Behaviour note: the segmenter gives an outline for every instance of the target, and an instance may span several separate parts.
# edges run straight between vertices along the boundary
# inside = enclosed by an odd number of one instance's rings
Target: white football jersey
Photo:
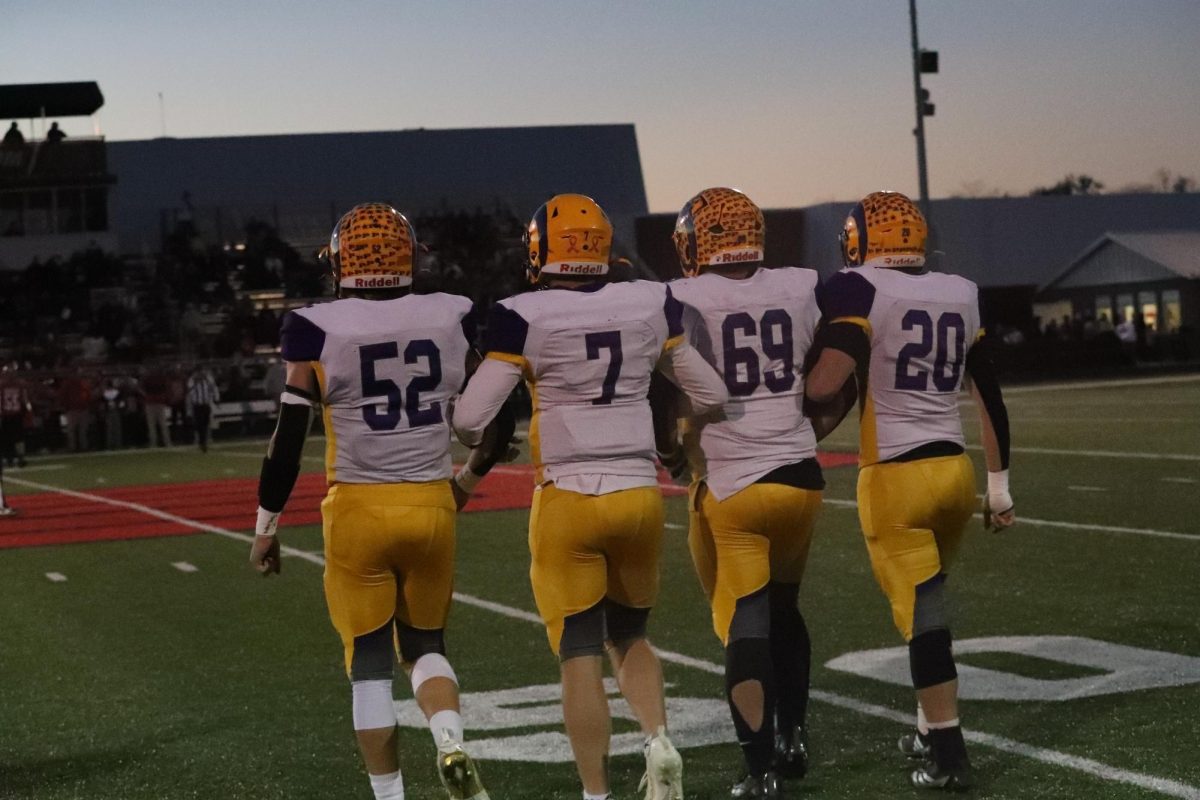
[[[289,362],[312,362],[318,375],[327,441],[326,470],[329,483],[408,483],[449,479],[452,474],[447,402],[463,386],[469,342],[463,325],[473,305],[468,298],[437,293],[385,300],[341,299],[292,311],[284,319],[281,340],[282,357]]]
[[[868,380],[861,421],[860,464],[864,466],[893,459],[922,445],[943,441],[965,446],[958,403],[967,353],[981,335],[977,285],[960,276],[932,272],[912,274],[892,269],[865,266],[844,270],[832,276],[822,293],[826,317],[832,321],[850,321],[865,328],[871,344]]]
[[[723,500],[777,468],[816,456],[816,438],[810,422],[803,414],[803,365],[821,315],[816,300],[817,273],[806,268],[760,269],[747,279],[735,280],[712,272],[671,282],[671,291],[684,305],[684,327],[690,344],[722,375],[731,396],[720,419],[697,418],[684,423],[684,441],[697,479],[704,479],[717,500]]]
[[[624,283],[596,284],[578,289],[549,289],[513,296],[493,307],[486,335],[487,356],[520,365],[532,395],[533,411],[529,436],[537,483],[551,481],[563,488],[595,494],[619,488],[656,485],[655,447],[651,414],[647,398],[651,374],[664,351],[682,342],[681,307],[663,283],[636,281]],[[595,475],[613,479],[602,485]]]

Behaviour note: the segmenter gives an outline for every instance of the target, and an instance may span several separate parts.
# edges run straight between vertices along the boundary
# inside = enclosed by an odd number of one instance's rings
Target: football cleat
[[[901,736],[897,744],[898,748],[902,754],[911,759],[924,759],[929,757],[932,752],[930,741],[918,731],[912,731]]]
[[[805,727],[797,725],[789,731],[781,731],[776,734],[773,766],[775,770],[781,777],[799,779],[806,775],[808,762],[807,737]]]
[[[730,794],[731,798],[780,798],[784,796],[777,776],[773,771],[769,771],[759,776],[746,775],[731,788]]]
[[[461,744],[443,734],[443,740],[438,749],[437,760],[437,768],[440,779],[451,800],[489,800],[489,796],[481,782],[478,769],[470,756],[466,753]]]
[[[763,262],[765,246],[765,224],[762,212],[749,198],[738,190],[720,187],[703,190],[684,205],[677,218],[673,239],[684,276],[693,277],[711,267]]]
[[[638,786],[639,791],[645,790],[645,800],[682,800],[682,758],[668,738],[664,728],[660,726],[654,736],[647,739],[644,749],[646,764],[646,770]]]
[[[929,759],[920,767],[912,772],[910,776],[910,781],[913,787],[918,789],[937,790],[960,792],[966,791],[972,788],[974,783],[969,763],[965,762],[953,769],[947,769],[940,767],[934,760]]]
[[[578,194],[560,194],[552,198],[540,207],[529,222],[524,239],[528,252],[527,275],[530,283],[537,284],[545,274],[572,277],[592,277],[608,275],[613,233],[611,222],[601,207],[589,197]]]
[[[872,193],[856,204],[844,222],[840,240],[843,262],[847,267],[868,266],[899,268],[924,266],[927,226],[921,211],[911,199],[897,192],[882,191]]]
[[[366,290],[388,289],[411,286],[415,252],[418,246],[415,231],[408,219],[390,205],[379,203],[363,203],[355,206],[340,218],[331,235],[328,251],[328,257],[336,289]]]
[[[0,508],[0,517],[12,517],[17,515],[18,511],[13,507],[5,505],[1,505]]]

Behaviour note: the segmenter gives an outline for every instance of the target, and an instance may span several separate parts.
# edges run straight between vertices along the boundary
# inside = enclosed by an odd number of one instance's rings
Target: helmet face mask
[[[527,252],[527,277],[531,283],[537,284],[549,276],[572,278],[602,277],[608,274],[613,234],[611,223],[602,208],[589,197],[577,194],[561,194],[553,197],[539,208],[528,224],[524,238]]]
[[[735,189],[717,187],[704,190],[689,200],[678,214],[673,239],[684,276],[693,277],[712,267],[744,265],[763,261],[765,245],[765,224],[762,212],[746,195]]]
[[[405,216],[389,205],[381,203],[358,204],[340,218],[332,233],[327,251],[336,293],[340,294],[342,290],[365,291],[406,288],[412,285],[415,253],[418,246],[414,228]]]
[[[918,207],[906,196],[898,192],[882,191],[872,193],[856,204],[844,221],[839,240],[843,261],[847,267],[870,266],[889,268],[924,267],[927,232],[927,225]]]

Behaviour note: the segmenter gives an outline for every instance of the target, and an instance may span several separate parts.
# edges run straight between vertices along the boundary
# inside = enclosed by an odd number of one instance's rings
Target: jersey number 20
[[[940,315],[935,323],[927,311],[920,309],[910,309],[902,319],[901,324],[904,331],[919,330],[921,340],[907,343],[900,351],[897,358],[895,388],[899,390],[918,391],[928,391],[931,377],[935,389],[940,392],[953,392],[957,390],[965,355],[965,325],[962,315],[956,312],[947,312]],[[927,358],[931,352],[936,352],[931,371],[921,368],[911,369],[911,362]]]
[[[394,430],[399,424],[402,406],[411,428],[441,423],[443,419],[440,402],[431,402],[427,408],[421,408],[420,392],[435,390],[441,382],[442,374],[439,349],[432,340],[418,339],[409,341],[404,351],[404,364],[413,365],[423,358],[428,362],[429,374],[412,378],[403,392],[395,382],[387,378],[377,378],[375,372],[376,361],[399,357],[398,344],[394,341],[359,346],[363,398],[386,397],[388,410],[381,413],[375,404],[364,406],[362,412],[365,423],[373,430]]]

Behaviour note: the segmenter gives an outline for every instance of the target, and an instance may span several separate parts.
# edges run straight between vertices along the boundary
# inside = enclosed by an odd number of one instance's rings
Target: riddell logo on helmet
[[[358,289],[389,288],[393,288],[401,286],[401,276],[390,276],[360,277],[353,278],[351,286]]]
[[[605,272],[605,265],[597,263],[561,263],[558,266],[558,274],[585,275],[599,275]]]
[[[742,263],[746,262],[761,261],[763,256],[762,252],[757,249],[741,249],[743,250],[728,251],[716,254],[710,259],[710,265],[718,265]]]
[[[887,266],[921,266],[924,262],[923,258],[912,256],[890,256],[882,259],[882,263]]]

